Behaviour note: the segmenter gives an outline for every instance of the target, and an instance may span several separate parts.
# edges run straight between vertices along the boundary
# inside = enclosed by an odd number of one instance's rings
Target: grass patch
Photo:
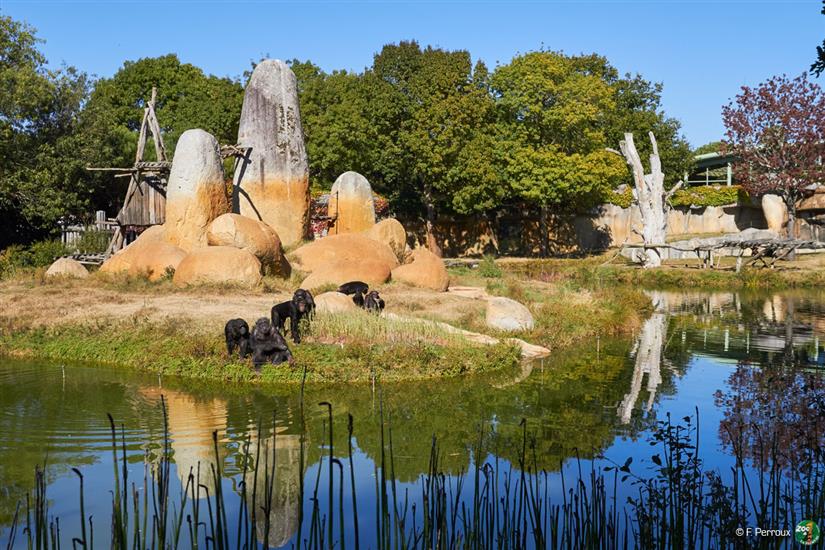
[[[365,382],[373,380],[413,380],[487,372],[518,365],[520,352],[508,345],[478,347],[458,338],[441,337],[435,343],[424,339],[436,334],[425,334],[415,323],[388,322],[363,314],[346,321],[336,316],[318,316],[318,322],[303,344],[292,346],[296,364],[267,365],[258,376],[248,362],[227,358],[222,335],[197,331],[189,322],[169,319],[163,322],[133,321],[114,322],[103,320],[93,323],[34,328],[15,327],[14,331],[4,330],[0,342],[0,352],[8,355],[72,361],[90,361],[125,366],[162,374],[231,382],[266,383],[299,383],[305,366],[308,382]],[[334,329],[351,334],[352,342],[334,344],[321,341],[330,339]]]

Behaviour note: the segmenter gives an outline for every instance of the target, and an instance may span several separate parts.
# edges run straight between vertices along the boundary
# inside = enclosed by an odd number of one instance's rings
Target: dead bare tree
[[[661,263],[661,253],[659,248],[666,243],[667,229],[667,211],[669,207],[668,200],[682,185],[681,181],[668,191],[664,190],[664,175],[654,134],[649,131],[649,136],[652,146],[652,153],[650,157],[650,174],[645,174],[641,159],[635,146],[632,133],[624,133],[625,139],[620,142],[620,152],[613,149],[608,150],[624,157],[632,171],[634,183],[633,193],[634,201],[639,206],[642,224],[642,231],[633,230],[642,237],[645,248],[640,259],[644,268],[660,267]]]

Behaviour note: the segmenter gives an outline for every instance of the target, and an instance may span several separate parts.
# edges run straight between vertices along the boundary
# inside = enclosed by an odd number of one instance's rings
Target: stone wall
[[[540,229],[538,212],[527,209],[512,211],[495,219],[480,217],[440,217],[435,224],[435,233],[446,257],[476,256],[497,251],[500,255],[534,256],[539,254]],[[639,210],[635,207],[627,208],[606,204],[595,208],[591,214],[573,216],[553,215],[550,220],[548,237],[551,253],[558,255],[597,251],[627,243],[637,243],[642,239],[632,230],[640,228]],[[735,205],[731,206],[695,208],[679,207],[669,211],[669,237],[692,235],[734,233],[748,228],[765,229],[767,225],[760,207]],[[424,220],[401,219],[411,238],[410,245],[425,243]]]

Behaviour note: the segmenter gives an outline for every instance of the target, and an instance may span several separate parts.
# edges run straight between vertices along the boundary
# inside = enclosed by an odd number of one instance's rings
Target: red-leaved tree
[[[819,183],[825,184],[825,95],[819,85],[809,82],[805,73],[791,80],[785,75],[774,77],[754,88],[742,87],[742,92],[730,103],[721,110],[726,131],[723,149],[737,157],[737,176],[748,193],[756,197],[770,192],[782,197],[788,209],[788,238],[795,237],[796,204],[803,197],[806,187]]]

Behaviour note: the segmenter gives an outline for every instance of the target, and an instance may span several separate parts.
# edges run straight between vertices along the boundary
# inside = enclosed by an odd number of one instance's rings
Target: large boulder
[[[219,146],[217,140],[210,134],[198,128],[183,133],[177,143],[167,187],[166,215],[164,227],[166,241],[187,251],[207,245],[207,228],[212,221],[229,210]]]
[[[349,171],[338,176],[331,189],[328,207],[328,216],[334,221],[334,225],[329,232],[336,234],[361,232],[369,229],[375,225],[375,210],[372,189],[367,179],[357,172]]]
[[[403,258],[407,249],[407,237],[406,232],[402,224],[397,220],[393,218],[387,218],[374,225],[364,233],[369,238],[385,244],[390,247],[399,259]]]
[[[393,269],[392,274],[393,280],[404,282],[415,286],[429,288],[441,292],[446,291],[449,285],[449,277],[443,260],[425,248],[418,248],[411,253],[411,262]]]
[[[784,228],[788,218],[787,208],[783,200],[780,196],[772,194],[767,194],[762,197],[761,202],[763,213],[768,225],[768,229],[780,235],[784,235]]]
[[[223,214],[214,220],[209,226],[207,233],[208,244],[212,246],[230,246],[246,250],[258,258],[265,270],[283,276],[289,276],[289,265],[283,256],[282,246],[278,234],[264,222],[236,214]]]
[[[89,274],[88,270],[79,262],[71,258],[59,258],[47,269],[45,276],[49,278],[56,277],[79,278],[87,278]]]
[[[261,263],[255,256],[246,250],[228,246],[210,246],[191,251],[180,263],[174,275],[173,281],[176,286],[183,286],[201,284],[233,284],[249,288],[257,286],[261,280]]]
[[[102,273],[122,274],[147,277],[150,281],[155,281],[176,270],[187,253],[183,249],[158,238],[162,234],[158,230],[150,232],[148,230],[132,243],[105,261],[98,270]]]
[[[301,241],[309,232],[309,192],[308,163],[299,109],[297,79],[287,64],[279,60],[264,60],[256,66],[246,87],[239,125],[238,144],[252,149],[235,170],[235,195],[233,199],[233,211],[266,223],[276,231],[285,247]]]
[[[357,280],[365,282],[371,287],[385,283],[391,277],[391,269],[387,263],[370,259],[356,262],[348,260],[333,260],[316,269],[301,283],[301,287],[313,290],[327,285],[338,286],[344,283]]]
[[[338,292],[325,292],[315,297],[316,311],[320,313],[341,313],[358,309],[358,306],[353,302],[352,297]]]
[[[505,331],[528,330],[534,328],[534,320],[529,310],[520,303],[508,298],[502,297],[492,297],[487,300],[486,315],[486,323],[489,327]]]
[[[294,266],[304,271],[311,272],[335,262],[341,262],[357,264],[369,261],[385,265],[390,271],[398,266],[398,260],[390,247],[377,241],[373,240],[362,234],[350,233],[349,234],[331,235],[305,245],[293,251],[291,256]]]

